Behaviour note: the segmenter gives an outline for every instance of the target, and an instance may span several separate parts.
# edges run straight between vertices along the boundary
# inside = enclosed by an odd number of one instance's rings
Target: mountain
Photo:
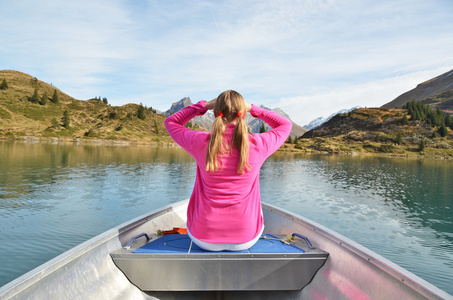
[[[347,113],[356,109],[360,107],[358,106],[357,106],[349,109],[343,109],[337,112],[332,114],[329,116],[325,118],[323,117],[319,117],[313,120],[308,124],[302,127],[308,130],[311,130],[327,122],[336,115],[338,114],[342,114]]]
[[[421,155],[432,157],[453,158],[453,117],[441,112],[444,116],[445,124],[449,124],[450,128],[432,124],[427,120],[413,120],[406,109],[372,108],[359,108],[344,114],[337,114],[327,122],[305,133],[297,143],[296,148],[306,152],[344,153],[355,154],[359,153],[366,154],[380,154],[404,156]],[[431,113],[438,113],[431,109]]]
[[[417,87],[399,96],[398,97],[382,106],[386,108],[400,108],[410,101],[417,101],[429,106],[434,109],[440,108],[439,109],[453,113],[453,70],[450,71],[431,79],[417,85]]]
[[[347,135],[353,132],[363,132],[363,133],[371,131],[383,133],[383,132],[394,133],[398,132],[397,125],[402,124],[403,113],[407,110],[399,109],[375,108],[359,108],[350,112],[342,114],[337,114],[328,121],[304,134],[303,138],[326,137],[337,137],[343,135]]]
[[[298,125],[292,121],[290,117],[282,110],[278,107],[273,109],[260,105],[260,107],[267,110],[272,111],[282,116],[291,121],[292,125],[292,129],[290,135],[291,138],[301,137],[304,133],[308,131],[308,130],[299,125]],[[246,118],[246,121],[252,133],[259,133],[263,122],[262,120],[255,118],[248,114]],[[265,130],[268,131],[272,128],[265,123]]]
[[[121,106],[111,106],[106,99],[77,100],[52,85],[39,80],[31,75],[11,70],[0,70],[0,140],[35,140],[59,142],[72,142],[87,141],[95,143],[162,144],[173,144],[164,125],[165,116],[153,109],[132,103]],[[302,138],[296,139],[305,129],[293,123],[292,144],[287,143],[282,146],[282,151],[298,151],[314,153],[382,153],[405,156],[420,155],[453,158],[453,116],[434,110],[429,111],[425,105],[423,112],[418,118],[408,115],[409,109],[369,108],[359,108],[346,113],[339,113],[323,124],[305,133]],[[214,114],[210,111],[194,120],[208,130],[214,119]],[[177,111],[193,102],[188,98],[183,98],[171,106],[165,114]],[[253,132],[258,132],[262,123],[248,114],[246,120]],[[445,86],[452,75],[449,73],[434,79],[444,83],[444,89],[440,89],[440,95],[446,96]],[[282,110],[277,108],[273,110],[290,119]],[[447,98],[434,95],[432,101]],[[422,109],[417,106],[415,111]],[[431,84],[426,82],[421,85]]]
[[[180,100],[176,102],[171,105],[170,109],[169,109],[163,113],[167,117],[177,112],[185,107],[194,104],[190,101],[192,100],[188,97],[185,97]]]
[[[452,70],[420,84],[415,88],[403,94],[380,108],[358,108],[346,113],[339,113],[326,122],[320,117],[304,127],[312,129],[304,134],[295,148],[308,152],[381,154],[394,155],[406,157],[414,155],[420,155],[431,157],[453,158],[453,116],[449,115],[453,113],[453,70]],[[406,103],[412,103],[407,109],[401,109]]]
[[[108,100],[102,101],[98,99],[78,100],[68,95],[59,89],[28,74],[11,70],[0,70],[0,83],[7,82],[7,88],[0,87],[0,139],[27,139],[31,137],[41,140],[49,140],[54,141],[63,140],[67,141],[80,140],[98,140],[116,142],[124,142],[150,143],[171,141],[164,125],[165,117],[157,113],[151,108],[147,108],[140,105],[131,103],[119,107],[108,105]],[[51,101],[55,93],[58,99],[55,103]]]
[[[261,105],[260,107],[277,113],[291,121],[293,125],[290,135],[293,138],[302,136],[308,130],[294,123],[290,118],[284,111],[279,108],[272,109],[265,107]],[[211,130],[215,118],[212,111],[208,111],[205,115],[201,116],[196,116],[192,121],[192,123],[204,128],[207,130]],[[189,105],[193,104],[189,97],[185,97],[177,102],[173,103],[169,109],[163,113],[165,116],[169,116],[174,113]],[[251,133],[259,133],[263,121],[259,119],[254,118],[248,113],[245,120],[249,128]],[[271,129],[266,123],[265,125],[266,132]]]
[[[197,125],[207,130],[211,130],[212,124],[213,123],[215,118],[212,112],[213,111],[208,111],[205,115],[201,116],[197,116],[191,121],[193,125],[194,124]],[[190,98],[191,97],[185,97],[180,100],[172,104],[172,106],[166,111],[162,114],[168,117],[174,113],[179,111],[185,107],[193,104]]]

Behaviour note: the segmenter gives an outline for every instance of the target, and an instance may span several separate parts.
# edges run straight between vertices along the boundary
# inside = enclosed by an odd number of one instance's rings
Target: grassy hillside
[[[99,99],[79,100],[73,98],[54,87],[31,76],[17,71],[3,70],[0,74],[0,139],[25,139],[32,136],[41,140],[88,141],[104,141],[161,144],[173,143],[164,126],[165,116],[155,113],[152,109],[136,104],[129,104],[119,107],[108,105]],[[293,140],[282,146],[281,150],[314,153],[376,154],[409,156],[418,155],[453,158],[453,133],[450,125],[442,135],[440,126],[433,116],[433,121],[426,120],[428,113],[423,111],[424,118],[411,116],[408,109],[373,108],[361,108],[346,114],[339,114],[326,123],[304,134],[301,138]],[[50,101],[55,92],[58,98],[57,104]],[[47,101],[43,101],[44,94],[48,97]]]
[[[152,109],[136,104],[128,104],[120,107],[110,106],[99,99],[79,100],[73,98],[54,87],[27,74],[10,70],[1,70],[0,75],[0,85],[4,79],[8,87],[0,90],[0,138],[22,138],[28,136],[32,136],[44,139],[58,138],[65,139],[75,139],[79,138],[87,140],[97,139],[119,141],[146,142],[165,142],[171,140],[168,135],[163,124],[165,117],[155,113]],[[51,99],[56,91],[58,102],[54,104]],[[50,98],[44,103],[42,99],[45,94]],[[37,91],[37,100],[32,96]],[[65,110],[67,115],[65,120]]]
[[[447,135],[443,137],[441,127],[421,120],[413,120],[407,109],[369,108],[360,108],[346,114],[339,114],[326,123],[306,133],[292,145],[285,147],[298,149],[305,152],[320,153],[371,154],[377,154],[407,156],[422,155],[430,157],[453,157],[453,129],[446,127]]]

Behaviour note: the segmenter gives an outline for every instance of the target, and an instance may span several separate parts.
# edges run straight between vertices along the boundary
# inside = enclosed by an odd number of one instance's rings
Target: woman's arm
[[[267,123],[272,129],[271,131],[260,134],[258,135],[262,141],[265,148],[269,155],[276,151],[287,139],[291,131],[292,127],[292,123],[288,120],[282,116],[276,113],[259,107],[253,104],[250,112],[252,116],[260,119]]]
[[[188,106],[168,117],[164,122],[167,130],[170,135],[177,144],[187,151],[191,151],[193,147],[192,146],[196,132],[189,129],[183,126],[196,116],[205,114],[207,110],[205,101],[201,101],[197,103],[189,106]]]
[[[250,112],[253,117],[258,118],[266,122],[270,127],[274,129],[282,126],[284,127],[280,129],[285,129],[291,131],[292,125],[292,123],[288,120],[282,116],[276,113],[262,108],[255,105],[252,105]]]

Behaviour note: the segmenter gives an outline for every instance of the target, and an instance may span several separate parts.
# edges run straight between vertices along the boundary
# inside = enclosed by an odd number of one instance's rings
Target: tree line
[[[38,90],[36,87],[33,94],[31,97],[30,96],[28,100],[33,103],[38,103],[41,105],[45,105],[49,99],[52,103],[57,104],[59,101],[57,90],[55,89],[52,97],[50,98],[47,94],[47,92],[43,92],[45,93],[40,97],[39,98]]]
[[[96,97],[95,98],[96,100],[104,102],[103,103],[107,105],[108,105],[108,99],[105,97],[102,98],[102,100],[101,100],[101,96],[98,97],[100,98]]]
[[[447,113],[444,112],[438,108],[436,110],[432,109],[429,105],[425,105],[422,103],[414,100],[404,104],[403,109],[408,109],[408,113],[411,117],[410,120],[416,120],[423,121],[429,123],[433,127],[439,127],[438,132],[440,136],[444,137],[448,135],[448,127],[453,130],[453,117]]]
[[[140,103],[138,110],[137,108],[136,116],[140,119],[145,120],[147,115],[151,113],[151,112],[155,114],[156,112],[156,110],[151,107],[149,108],[145,106],[144,107],[142,103]]]

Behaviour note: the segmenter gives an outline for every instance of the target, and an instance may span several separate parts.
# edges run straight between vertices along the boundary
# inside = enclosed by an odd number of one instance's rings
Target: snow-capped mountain
[[[358,106],[348,109],[343,109],[337,112],[332,114],[329,116],[325,118],[323,117],[319,117],[313,120],[308,124],[304,126],[303,127],[308,130],[311,130],[323,124],[328,121],[336,115],[339,114],[347,113],[356,109],[360,107]]]

